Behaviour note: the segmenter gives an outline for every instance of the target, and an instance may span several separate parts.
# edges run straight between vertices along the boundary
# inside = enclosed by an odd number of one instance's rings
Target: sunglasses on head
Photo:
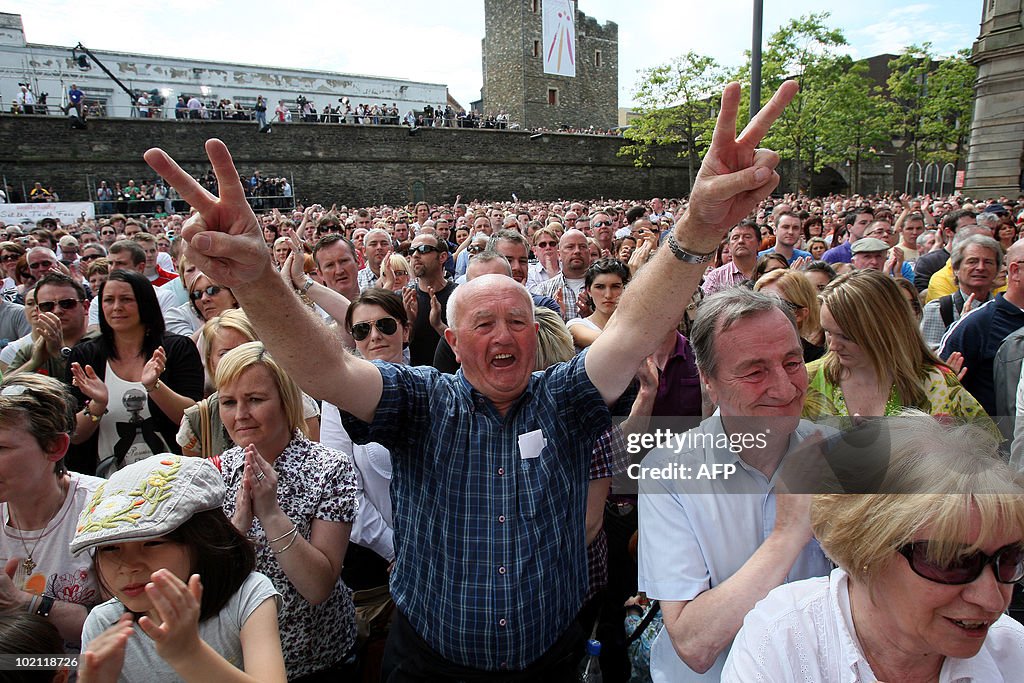
[[[906,558],[910,567],[917,575],[934,582],[949,585],[962,585],[970,583],[977,579],[988,565],[992,565],[997,583],[1012,584],[1024,579],[1024,545],[1019,543],[1004,546],[991,555],[979,551],[954,560],[946,565],[940,565],[928,559],[928,541],[919,541],[906,544],[897,551]]]
[[[361,322],[352,325],[351,332],[352,336],[355,341],[363,341],[368,337],[371,331],[371,326],[375,326],[380,333],[387,335],[392,335],[398,330],[398,321],[389,317],[370,322]]]
[[[212,285],[205,288],[193,291],[189,294],[192,301],[197,301],[201,299],[204,293],[205,294],[212,297],[221,292],[224,288],[216,285]]]
[[[72,298],[68,298],[55,301],[42,301],[35,303],[39,310],[45,313],[51,313],[57,305],[64,310],[71,310],[77,307],[81,300]]]
[[[409,248],[410,253],[428,254],[429,253],[439,252],[442,250],[437,247],[429,245],[423,244]]]

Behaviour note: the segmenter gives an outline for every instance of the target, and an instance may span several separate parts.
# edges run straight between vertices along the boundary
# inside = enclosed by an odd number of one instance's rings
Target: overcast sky
[[[72,46],[80,41],[89,48],[390,77],[444,84],[463,106],[479,98],[482,83],[481,45],[484,29],[483,0],[390,0],[366,3],[308,0],[270,4],[251,0],[181,0],[98,2],[91,0],[6,0],[0,11],[22,14],[28,42]],[[727,66],[738,66],[750,44],[753,0],[579,0],[580,10],[601,22],[612,21],[619,25],[619,106],[630,106],[638,70],[664,62],[689,50],[711,55]],[[852,56],[863,57],[898,51],[907,44],[930,41],[940,55],[970,46],[978,34],[983,0],[928,0],[917,2],[882,0],[765,0],[765,38],[790,18],[814,11],[830,11],[832,25],[844,29]]]

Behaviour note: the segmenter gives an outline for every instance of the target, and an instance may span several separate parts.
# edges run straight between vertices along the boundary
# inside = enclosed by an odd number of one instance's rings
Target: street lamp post
[[[754,0],[752,38],[751,61],[750,118],[752,119],[760,110],[762,71],[762,57],[761,53],[762,45],[763,11],[763,0]]]

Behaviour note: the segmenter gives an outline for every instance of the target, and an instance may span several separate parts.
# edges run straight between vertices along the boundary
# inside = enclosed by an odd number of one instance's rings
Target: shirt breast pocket
[[[524,519],[531,520],[535,519],[539,511],[544,493],[546,475],[541,462],[542,454],[540,458],[522,459],[517,463],[517,493],[519,512]]]
[[[546,448],[537,459],[521,459],[517,466],[517,495],[519,512],[524,519],[533,520],[548,507],[557,513],[556,507],[569,505],[572,492],[572,476],[565,463],[556,462],[557,454]]]

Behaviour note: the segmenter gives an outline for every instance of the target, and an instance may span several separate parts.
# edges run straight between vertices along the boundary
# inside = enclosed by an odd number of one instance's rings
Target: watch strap
[[[713,256],[716,254],[717,250],[702,254],[691,252],[679,245],[675,237],[674,233],[670,232],[666,242],[670,250],[676,259],[687,263],[702,264],[710,262]]]

